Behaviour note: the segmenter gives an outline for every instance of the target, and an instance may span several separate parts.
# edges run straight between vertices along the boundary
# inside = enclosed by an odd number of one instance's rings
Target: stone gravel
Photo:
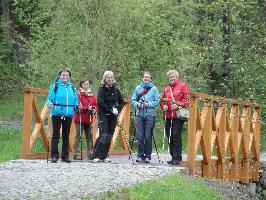
[[[152,179],[158,176],[163,176],[170,173],[177,172],[181,169],[180,168],[156,164],[133,164],[96,163],[91,163],[86,161],[82,161],[69,163],[61,163],[60,160],[57,164],[48,163],[44,160],[15,160],[0,164],[0,199],[81,199],[82,197],[95,196],[102,192],[113,190],[123,187],[126,187],[142,181]]]

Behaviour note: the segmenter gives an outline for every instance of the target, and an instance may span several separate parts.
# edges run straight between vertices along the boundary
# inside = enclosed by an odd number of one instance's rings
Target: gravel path
[[[55,164],[49,163],[47,164],[46,160],[15,160],[0,164],[0,199],[78,199],[89,196],[95,196],[101,192],[112,190],[122,187],[129,186],[135,183],[154,178],[158,176],[162,176],[170,173],[179,171],[181,168],[152,164],[137,164],[139,165],[125,164],[99,163],[90,163],[85,161],[81,162],[63,163],[59,162]]]

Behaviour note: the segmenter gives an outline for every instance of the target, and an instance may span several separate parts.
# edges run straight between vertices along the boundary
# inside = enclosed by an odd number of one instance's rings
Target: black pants
[[[172,118],[167,118],[165,124],[165,128],[166,134],[169,140],[170,133],[170,129],[171,130],[170,147],[170,155],[172,156],[172,160],[177,161],[182,161],[182,139],[181,135],[184,122],[183,120],[180,120],[176,118],[170,119]]]
[[[69,117],[53,116],[52,115],[53,134],[51,146],[51,157],[56,157],[58,160],[59,156],[58,145],[60,137],[60,130],[62,124],[62,151],[61,158],[64,159],[68,159],[69,157],[69,141],[70,127],[72,122],[72,118]]]
[[[109,150],[112,139],[115,129],[117,121],[117,116],[111,115],[106,115],[99,113],[98,117],[99,117],[98,121],[99,131],[99,136],[96,141],[94,148],[93,154],[93,158],[98,158],[102,160],[106,158],[108,155]]]
[[[91,156],[92,146],[93,144],[92,139],[91,124],[77,123],[75,123],[76,128],[76,132],[74,144],[74,156],[78,156],[78,155],[80,152],[79,148],[80,144],[80,142],[82,138],[83,131],[85,132],[87,147],[87,156],[90,160]],[[79,132],[81,131],[81,133]],[[81,130],[80,129],[81,127]]]

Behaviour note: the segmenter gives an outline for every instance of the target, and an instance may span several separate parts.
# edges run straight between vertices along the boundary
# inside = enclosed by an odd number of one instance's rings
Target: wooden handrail
[[[41,158],[45,158],[50,150],[52,134],[52,129],[49,110],[45,104],[40,114],[37,105],[37,101],[34,95],[37,94],[48,94],[49,90],[39,88],[29,87],[23,89],[24,95],[24,106],[23,125],[22,148],[22,158],[25,159]],[[125,99],[125,104],[123,109],[120,115],[118,120],[120,123],[120,125],[116,127],[114,135],[110,149],[111,154],[128,154],[128,142],[124,139],[129,137],[130,119],[130,101]],[[69,150],[71,154],[74,151],[73,146],[75,135],[75,124],[76,123],[72,122],[70,130],[69,143]],[[46,151],[47,152],[42,152],[34,153],[33,149],[39,136],[41,134],[41,140]],[[94,116],[92,126],[93,142],[95,143],[96,139],[98,135],[97,120],[97,116]],[[120,139],[122,149],[119,150],[115,150],[115,144],[117,139]],[[48,131],[44,127],[44,121],[48,118]],[[32,124],[32,117],[35,116],[36,124]],[[35,127],[32,132],[31,127]],[[85,151],[82,155],[86,155]]]
[[[219,102],[234,104],[246,106],[248,106],[261,108],[263,107],[259,104],[250,102],[243,100],[235,100],[223,97],[218,96],[214,96],[206,94],[194,92],[195,93],[190,93],[190,97],[193,98],[199,98],[201,99],[214,101]]]
[[[199,93],[190,93],[188,129],[188,146],[187,161],[182,163],[188,167],[190,175],[200,175],[204,177],[223,179],[234,181],[241,181],[245,183],[259,180],[260,142],[260,136],[261,122],[260,118],[262,105],[245,101],[233,100],[228,98],[215,96]],[[49,147],[51,142],[52,132],[51,124],[49,116],[49,110],[45,105],[39,114],[36,100],[33,94],[49,94],[47,89],[29,87],[24,89],[24,106],[23,127],[22,150],[22,158],[43,158],[48,154],[45,152],[33,153],[32,150],[38,136],[41,134],[41,138],[46,151],[50,149]],[[128,153],[128,143],[130,120],[130,101],[126,99],[126,103],[119,117],[110,149],[111,153],[122,154]],[[72,122],[70,137],[70,153],[73,152],[73,145],[75,133],[75,126]],[[97,128],[96,116],[92,123],[93,137],[94,143],[98,134]],[[114,147],[117,139],[120,139],[122,150],[115,150]],[[36,120],[36,124],[33,133],[31,129],[33,113]],[[47,117],[49,130],[44,129],[44,122]],[[197,159],[197,154],[200,149],[202,153],[202,159]],[[203,100],[205,105],[200,104]],[[214,106],[219,104],[218,109]]]
[[[259,181],[260,143],[260,122],[261,105],[249,102],[232,100],[227,98],[198,93],[191,93],[190,95],[188,129],[188,154],[187,165],[189,169],[189,173],[193,175],[197,174],[205,177],[232,180],[233,181],[241,181],[246,184],[250,181]],[[197,159],[197,152],[201,149],[203,158],[201,159]],[[214,107],[214,102],[218,102],[220,104],[216,113]],[[201,108],[199,103],[202,99],[206,103]],[[230,107],[231,111],[227,111]],[[200,161],[201,165],[198,164]]]

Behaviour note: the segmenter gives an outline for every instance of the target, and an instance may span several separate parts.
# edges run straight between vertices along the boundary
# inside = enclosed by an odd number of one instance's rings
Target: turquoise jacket
[[[46,102],[47,106],[49,106],[51,102],[55,105],[53,107],[50,111],[52,116],[56,116],[73,117],[74,115],[74,110],[77,108],[78,104],[77,92],[76,88],[73,87],[70,81],[64,84],[59,78],[58,83],[58,88],[56,92],[55,93],[55,88],[56,82],[53,83],[50,87],[48,97]]]
[[[147,84],[146,84],[142,82],[141,84],[136,87],[133,93],[131,100],[132,105],[133,105],[136,110],[136,115],[141,116],[145,116],[147,115],[152,116],[156,116],[156,112],[155,108],[158,104],[159,106],[160,98],[159,92],[156,86],[151,82]],[[145,101],[145,102],[149,103],[147,107],[143,109],[139,109],[138,105]],[[140,96],[144,89],[149,89],[149,90],[146,94],[141,97]]]

